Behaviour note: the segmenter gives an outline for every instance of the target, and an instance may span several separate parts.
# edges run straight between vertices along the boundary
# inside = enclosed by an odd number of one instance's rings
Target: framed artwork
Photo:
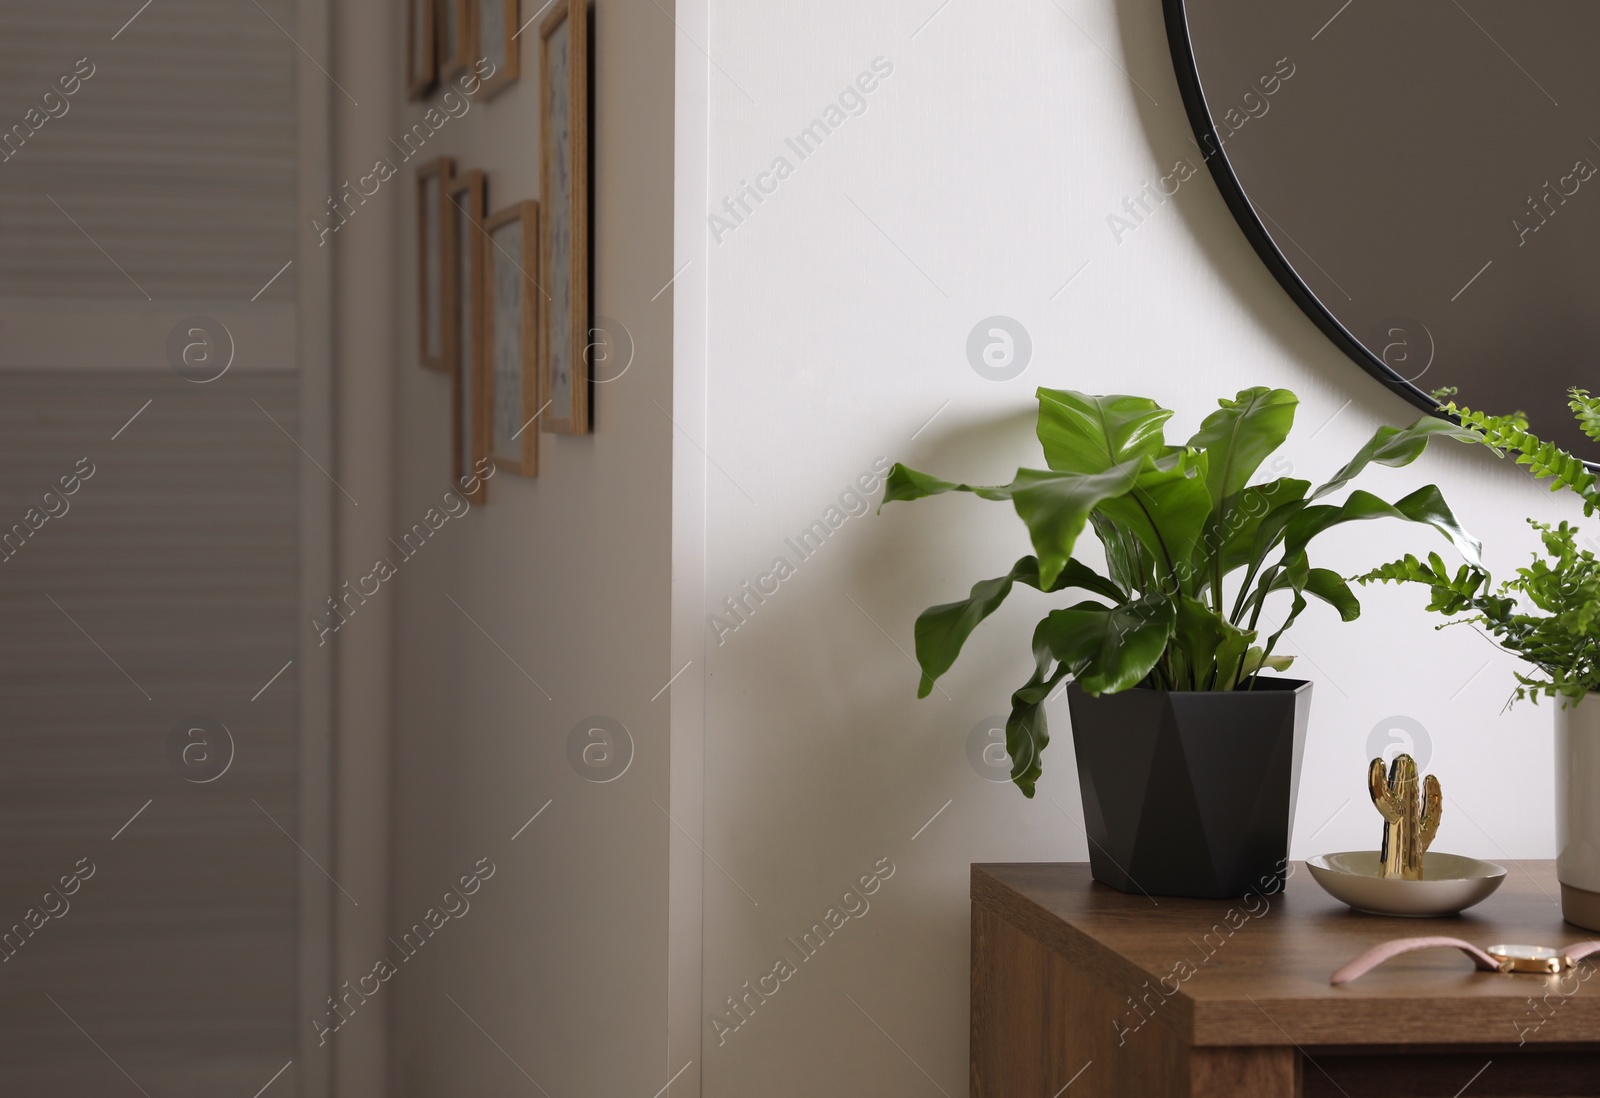
[[[550,405],[541,418],[542,431],[584,435],[590,431],[590,380],[586,362],[590,322],[590,268],[588,96],[588,7],[585,0],[553,0],[553,8],[540,27],[541,211],[541,281],[547,293],[541,296],[541,392]]]
[[[407,91],[412,100],[424,98],[433,88],[437,79],[436,42],[437,13],[436,8],[438,0],[407,0]]]
[[[417,168],[417,192],[419,357],[425,367],[440,370],[450,370],[450,360],[446,353],[447,283],[450,273],[444,261],[443,250],[447,183],[454,173],[453,159],[441,157]]]
[[[485,98],[491,98],[517,80],[520,74],[520,47],[516,39],[520,31],[520,0],[476,0],[476,46],[473,60],[486,59],[494,65],[494,75],[483,83],[481,90]]]
[[[486,222],[486,280],[488,291],[485,326],[488,455],[499,469],[530,477],[538,474],[538,429],[534,421],[540,414],[542,401],[539,392],[537,329],[541,291],[538,278],[539,202],[522,201],[492,214]]]
[[[444,236],[444,267],[448,271],[445,328],[447,352],[453,377],[453,476],[458,489],[484,452],[484,422],[485,396],[483,362],[483,321],[485,309],[484,266],[484,220],[486,209],[486,183],[483,171],[471,170],[451,179],[446,186],[446,228]],[[480,480],[477,492],[466,495],[472,503],[482,502],[485,491]]]
[[[470,68],[474,60],[472,52],[477,37],[475,29],[477,4],[472,0],[435,0],[438,6],[438,78],[442,81],[451,79]]]

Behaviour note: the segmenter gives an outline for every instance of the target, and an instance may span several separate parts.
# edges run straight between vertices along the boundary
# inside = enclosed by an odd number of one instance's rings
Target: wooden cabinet
[[[1463,916],[1413,921],[1358,914],[1330,899],[1296,863],[1284,891],[1219,902],[1124,894],[1093,882],[1085,864],[973,865],[972,873],[971,1094],[976,1098],[1286,1098],[1327,1095],[1354,1098],[1490,1098],[1494,1096],[1600,1096],[1600,978],[1600,954],[1562,978],[1481,973],[1457,950],[1433,950],[1405,955],[1341,988],[1328,984],[1333,970],[1374,943],[1398,937],[1447,934],[1482,945],[1503,942],[1564,946],[1590,937],[1561,919],[1552,862],[1520,862],[1496,895]]]

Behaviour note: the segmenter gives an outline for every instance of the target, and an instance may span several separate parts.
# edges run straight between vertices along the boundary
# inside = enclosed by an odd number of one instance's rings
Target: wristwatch
[[[1368,949],[1334,972],[1330,980],[1333,985],[1346,984],[1394,957],[1417,950],[1433,948],[1456,948],[1472,958],[1480,970],[1507,973],[1561,974],[1589,955],[1600,951],[1600,941],[1590,941],[1562,948],[1512,944],[1495,944],[1483,949],[1461,939],[1435,936],[1426,936],[1391,940]]]

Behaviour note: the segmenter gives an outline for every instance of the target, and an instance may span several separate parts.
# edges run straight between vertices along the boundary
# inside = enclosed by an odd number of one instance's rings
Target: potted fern
[[[1359,616],[1360,604],[1339,572],[1310,565],[1308,546],[1317,535],[1342,523],[1388,517],[1432,526],[1475,566],[1480,544],[1461,529],[1436,487],[1426,486],[1392,503],[1359,489],[1328,503],[1370,464],[1401,467],[1415,460],[1434,437],[1467,433],[1447,420],[1427,416],[1406,428],[1381,427],[1345,466],[1319,486],[1288,476],[1250,483],[1262,464],[1289,437],[1298,401],[1288,390],[1259,387],[1225,398],[1184,445],[1168,445],[1162,432],[1172,412],[1145,398],[1039,388],[1037,432],[1047,468],[1019,470],[1009,485],[977,486],[948,482],[896,463],[887,478],[884,503],[958,491],[1012,504],[1035,548],[1006,574],[974,584],[967,598],[925,610],[914,626],[923,697],[950,667],[973,631],[1019,584],[1064,597],[1033,632],[1034,674],[1012,696],[1006,732],[1014,784],[1031,798],[1049,740],[1043,703],[1065,680],[1094,878],[1123,890],[1222,899],[1273,886],[1284,874],[1312,684],[1265,674],[1290,667],[1276,647],[1313,597],[1323,600],[1347,621]],[[1079,554],[1090,529],[1103,552],[1103,573]],[[1268,633],[1264,620],[1282,612],[1282,623]]]
[[[1556,767],[1558,870],[1565,919],[1590,930],[1600,930],[1600,701],[1592,697],[1600,688],[1600,562],[1592,551],[1577,544],[1579,529],[1566,521],[1554,525],[1528,520],[1539,533],[1542,553],[1497,586],[1483,569],[1465,565],[1451,572],[1435,554],[1424,562],[1411,555],[1356,578],[1363,584],[1378,582],[1417,583],[1430,589],[1428,609],[1453,619],[1448,624],[1470,624],[1529,665],[1518,673],[1514,700],[1548,698],[1556,701]],[[1596,477],[1577,457],[1530,433],[1523,415],[1491,416],[1449,402],[1440,407],[1468,430],[1467,438],[1516,459],[1537,480],[1549,480],[1551,491],[1566,489],[1581,498],[1586,518],[1600,508]],[[1600,399],[1574,388],[1568,402],[1584,433],[1600,442]]]

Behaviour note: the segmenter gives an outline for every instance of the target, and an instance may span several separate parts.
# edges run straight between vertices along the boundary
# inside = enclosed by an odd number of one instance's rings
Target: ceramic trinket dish
[[[1456,914],[1484,900],[1500,886],[1507,874],[1504,866],[1468,857],[1429,851],[1442,813],[1442,793],[1438,780],[1432,774],[1421,780],[1415,760],[1402,753],[1385,769],[1382,759],[1373,759],[1369,768],[1369,792],[1385,823],[1383,845],[1379,851],[1352,851],[1315,856],[1306,862],[1312,876],[1325,891],[1355,909],[1372,914],[1408,917],[1435,917]]]

